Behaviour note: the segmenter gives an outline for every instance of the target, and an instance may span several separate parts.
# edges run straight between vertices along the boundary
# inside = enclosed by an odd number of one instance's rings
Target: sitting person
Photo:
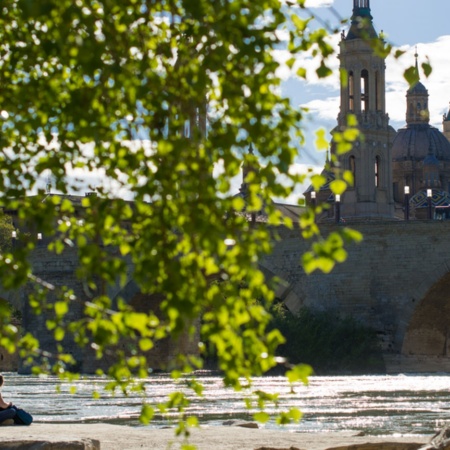
[[[7,403],[4,400],[1,393],[1,388],[4,383],[4,379],[3,375],[0,375],[0,425],[11,424],[15,423],[14,419],[17,413],[16,409],[14,408],[12,402]]]

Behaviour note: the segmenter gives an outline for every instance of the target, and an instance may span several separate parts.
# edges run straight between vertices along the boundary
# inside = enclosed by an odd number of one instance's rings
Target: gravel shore
[[[186,441],[182,438],[175,437],[173,429],[157,429],[146,427],[133,427],[105,424],[46,424],[36,423],[29,426],[5,426],[0,429],[0,449],[17,448],[18,441],[28,442],[35,441],[48,442],[51,446],[43,448],[58,448],[58,443],[82,441],[84,439],[93,439],[99,441],[101,450],[141,450],[145,449],[168,450],[179,450]],[[224,427],[203,427],[199,429],[194,429],[188,443],[196,445],[198,450],[253,450],[262,448],[287,449],[292,447],[304,450],[312,450],[345,449],[352,445],[360,445],[371,442],[373,450],[384,448],[386,443],[410,443],[423,444],[429,441],[430,437],[389,437],[358,436],[342,433],[293,433],[286,431],[279,431],[260,429],[251,429],[234,426]],[[395,448],[407,448],[402,445]],[[50,444],[55,443],[55,447]]]

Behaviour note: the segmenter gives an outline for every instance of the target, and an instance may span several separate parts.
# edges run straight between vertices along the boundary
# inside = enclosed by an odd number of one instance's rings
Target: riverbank
[[[49,449],[63,448],[69,450],[75,449],[92,450],[167,450],[179,450],[186,441],[175,436],[173,429],[158,429],[147,427],[134,427],[106,424],[47,424],[35,423],[28,427],[22,426],[7,426],[1,427],[0,449],[18,448],[18,442],[48,442],[47,447],[42,445],[38,448]],[[413,450],[428,442],[430,437],[417,436],[401,437],[389,437],[357,436],[346,433],[293,433],[286,431],[244,428],[235,426],[213,426],[194,429],[188,442],[201,450],[254,450],[264,448],[283,449],[296,448],[302,450],[326,450],[335,449],[344,450],[353,445],[352,450],[356,450],[364,444],[379,444],[373,449],[393,449],[393,446],[386,446],[387,443],[404,443],[395,447],[399,450]],[[72,446],[63,444],[73,442]]]

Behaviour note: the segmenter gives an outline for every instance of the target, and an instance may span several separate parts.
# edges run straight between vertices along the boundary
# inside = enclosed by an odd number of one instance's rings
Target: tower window
[[[353,175],[354,185],[356,184],[356,159],[353,155],[349,157],[349,166],[350,170]]]
[[[352,71],[350,72],[349,73],[348,83],[349,97],[349,104],[348,106],[350,111],[353,111],[354,109],[354,76]]]
[[[369,110],[369,75],[368,71],[364,69],[361,73],[361,96],[362,108],[365,112]]]
[[[380,158],[378,155],[375,159],[375,187],[379,187],[380,177],[379,170],[380,172]]]
[[[379,74],[378,72],[379,71],[375,72],[375,103],[376,101],[375,107],[376,111],[382,110],[381,109],[381,104],[379,96],[380,92],[379,87]]]

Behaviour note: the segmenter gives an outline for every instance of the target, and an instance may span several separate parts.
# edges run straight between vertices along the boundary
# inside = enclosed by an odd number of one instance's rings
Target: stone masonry
[[[364,324],[374,328],[378,333],[387,361],[394,361],[400,372],[402,363],[410,371],[443,370],[450,367],[449,331],[450,325],[450,241],[448,237],[450,223],[443,221],[375,221],[345,224],[363,233],[363,243],[347,245],[348,257],[344,263],[337,265],[331,274],[315,273],[307,276],[300,265],[301,256],[311,243],[302,239],[297,231],[279,230],[282,238],[276,245],[273,254],[267,257],[263,264],[265,271],[283,279],[277,294],[283,299],[290,310],[294,312],[303,306],[321,310],[334,310],[338,316],[352,316]],[[336,229],[337,225],[323,224],[320,231],[325,235]]]

